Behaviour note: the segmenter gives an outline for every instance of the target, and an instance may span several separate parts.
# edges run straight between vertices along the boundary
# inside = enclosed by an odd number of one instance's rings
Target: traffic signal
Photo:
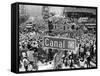
[[[48,19],[48,25],[49,31],[52,31],[53,27],[52,21],[49,21]]]

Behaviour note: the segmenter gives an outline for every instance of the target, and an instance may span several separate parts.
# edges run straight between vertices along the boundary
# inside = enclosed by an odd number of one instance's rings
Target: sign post
[[[57,67],[57,65],[62,64],[62,56],[64,52],[59,50],[59,52],[55,55],[54,60],[54,69],[58,68]]]

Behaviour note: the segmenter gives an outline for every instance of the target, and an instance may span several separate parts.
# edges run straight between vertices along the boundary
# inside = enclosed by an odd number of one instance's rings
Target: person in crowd
[[[67,68],[68,64],[68,60],[69,60],[67,56],[66,55],[65,61],[65,65]]]
[[[62,57],[63,63],[65,63],[65,50],[64,53]]]
[[[86,60],[87,59],[81,59],[83,58],[79,59],[80,68],[85,68]]]
[[[27,58],[25,58],[27,57],[23,58],[24,67],[27,72],[28,70],[28,66],[29,62]]]
[[[34,56],[33,58],[34,51],[32,50],[28,50],[27,52],[27,56],[30,63],[29,62],[29,66],[32,66],[33,68],[34,64]]]
[[[32,47],[30,42],[28,42],[27,45],[27,49],[31,50]]]
[[[52,51],[52,49],[49,49],[48,54],[48,61],[49,61],[53,60]]]
[[[86,45],[85,43],[83,47],[84,49],[84,57],[86,55],[87,47],[86,49]]]
[[[57,69],[62,69],[62,64],[58,64],[56,68]]]
[[[70,68],[71,68],[75,67],[74,66],[73,54],[72,52],[70,56],[69,54],[69,60],[70,66],[69,64]]]
[[[94,47],[93,45],[94,49],[93,48],[94,51],[94,57],[96,54],[96,41],[94,41]]]
[[[86,57],[87,61],[87,68],[90,68],[90,64],[91,60],[90,51],[86,51],[88,52],[86,53],[87,55],[87,59]]]
[[[53,27],[52,21],[48,20],[48,21],[49,33],[53,32],[52,31]]]
[[[34,55],[33,53],[34,60],[34,64],[33,62],[34,66],[33,68],[36,70],[38,70],[38,65],[37,67],[38,59],[38,53],[37,49],[34,49]]]
[[[84,50],[82,46],[80,46],[79,49],[79,54],[80,58],[83,58],[84,60]]]
[[[26,52],[22,52],[22,60],[25,70],[28,71],[28,66],[29,62],[27,57],[27,53]]]
[[[94,50],[93,45],[90,41],[90,54],[92,59],[93,57],[93,48]]]
[[[31,61],[28,65],[28,71],[34,71],[33,66],[33,61],[31,64]]]

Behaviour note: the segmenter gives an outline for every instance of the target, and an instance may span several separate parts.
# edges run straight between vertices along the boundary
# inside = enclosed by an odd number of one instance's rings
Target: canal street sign
[[[60,49],[71,50],[75,50],[76,40],[75,39],[67,38],[55,37],[45,36],[44,39],[44,47],[55,48],[56,49]]]

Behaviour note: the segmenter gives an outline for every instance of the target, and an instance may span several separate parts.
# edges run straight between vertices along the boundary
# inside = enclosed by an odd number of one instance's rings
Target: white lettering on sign
[[[65,48],[65,40],[61,41],[55,41],[51,40],[48,38],[46,38],[45,41],[45,45],[48,46],[52,47],[56,47],[59,48],[57,47],[61,48]]]
[[[62,48],[63,45],[61,41],[59,43],[59,48]]]
[[[48,46],[50,45],[46,43],[50,40],[47,38],[45,40],[45,45]]]
[[[44,47],[47,47],[61,49],[66,49],[75,50],[75,39],[59,38],[49,37],[44,37]]]
[[[53,47],[53,41],[51,39],[50,44],[50,46]]]
[[[54,47],[58,47],[58,41],[54,41]]]
[[[68,41],[68,48],[74,48],[74,42],[72,41]]]

